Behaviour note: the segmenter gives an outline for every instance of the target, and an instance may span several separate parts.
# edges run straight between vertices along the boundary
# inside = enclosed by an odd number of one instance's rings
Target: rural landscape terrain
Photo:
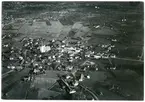
[[[2,2],[2,34],[1,38],[2,42],[2,99],[41,100],[143,100],[144,80],[144,19],[143,2],[22,2]]]

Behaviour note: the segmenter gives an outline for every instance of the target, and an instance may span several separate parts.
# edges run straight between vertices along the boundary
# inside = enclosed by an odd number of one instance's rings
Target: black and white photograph
[[[144,1],[87,1],[2,1],[1,4],[1,74],[1,99],[4,100],[107,100],[144,100]]]

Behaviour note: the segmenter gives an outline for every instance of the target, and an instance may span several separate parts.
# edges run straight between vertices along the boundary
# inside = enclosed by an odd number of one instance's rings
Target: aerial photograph
[[[144,2],[138,1],[95,1],[28,1],[2,1],[1,24],[1,87],[1,99],[4,100],[144,100]]]

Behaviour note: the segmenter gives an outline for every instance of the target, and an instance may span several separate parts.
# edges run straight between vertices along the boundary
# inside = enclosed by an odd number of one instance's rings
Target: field
[[[41,3],[14,2],[3,2],[2,23],[2,36],[9,34],[11,35],[11,38],[2,39],[2,45],[10,43],[10,46],[13,46],[19,49],[23,46],[21,40],[26,37],[27,38],[43,38],[48,41],[53,39],[58,40],[62,40],[66,39],[66,42],[77,42],[80,40],[73,40],[76,39],[82,39],[81,42],[86,46],[95,46],[99,45],[112,44],[116,46],[111,52],[116,54],[117,58],[111,60],[112,64],[117,66],[116,70],[111,71],[111,72],[105,69],[105,66],[110,63],[108,59],[102,60],[92,60],[99,65],[99,70],[94,72],[92,71],[89,72],[91,79],[86,80],[81,83],[97,93],[97,90],[102,90],[103,95],[98,96],[100,100],[143,100],[143,73],[143,61],[144,63],[143,54],[143,41],[144,43],[143,34],[143,3],[140,2],[136,5],[128,2],[124,3],[116,3],[98,2],[94,3],[80,2],[67,2]],[[50,99],[51,96],[56,97],[61,95],[62,91],[56,89],[52,90],[48,90],[49,87],[55,83],[58,78],[57,75],[59,73],[68,73],[64,71],[60,71],[46,70],[46,73],[41,75],[35,75],[33,81],[29,83],[21,82],[20,79],[27,71],[29,68],[22,71],[23,72],[18,72],[10,74],[4,79],[2,81],[3,92],[7,93],[6,99]],[[99,83],[104,83],[107,85],[112,85],[116,84],[120,86],[121,90],[119,94],[115,92],[109,91],[105,86]],[[10,70],[5,67],[10,63],[2,59],[2,73],[3,75]],[[95,47],[95,52],[100,52],[104,50],[99,47]],[[7,49],[2,47],[2,52],[7,53]],[[21,88],[21,91],[15,91]],[[116,76],[114,78],[111,73]],[[14,37],[16,33],[18,36]],[[11,88],[7,88],[8,85]],[[117,41],[112,41],[115,39]]]

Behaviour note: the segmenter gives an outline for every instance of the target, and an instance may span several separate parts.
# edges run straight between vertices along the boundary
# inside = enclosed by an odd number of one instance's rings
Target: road
[[[111,58],[111,62],[115,64],[118,64],[122,65],[127,64],[136,65],[140,64],[138,65],[143,65],[144,63],[144,61],[134,59],[126,58]],[[121,62],[121,63],[120,64],[120,62]]]

